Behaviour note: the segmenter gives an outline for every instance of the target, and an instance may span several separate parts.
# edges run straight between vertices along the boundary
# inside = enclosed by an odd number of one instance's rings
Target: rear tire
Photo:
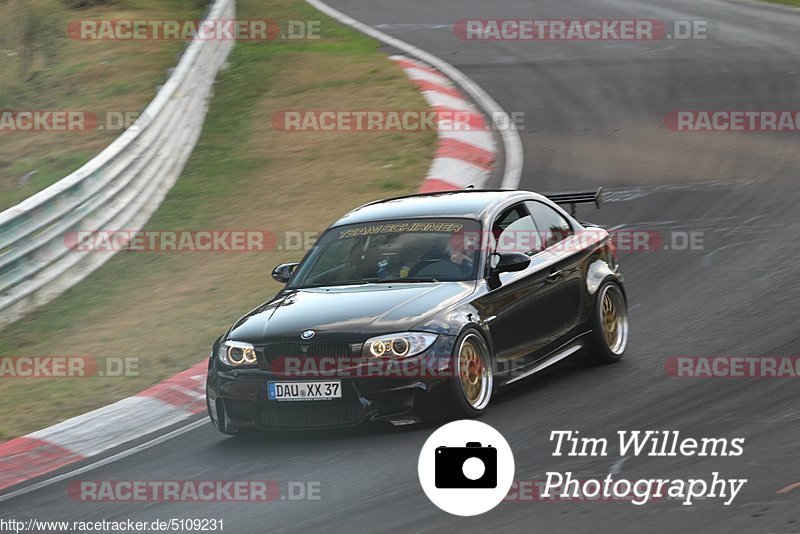
[[[475,328],[468,328],[457,338],[454,350],[454,375],[450,381],[449,388],[448,415],[457,418],[473,418],[482,414],[490,402],[493,391],[493,364],[489,348],[482,335]]]
[[[626,298],[619,284],[610,280],[603,283],[598,290],[592,320],[592,346],[588,358],[588,362],[594,364],[612,363],[621,359],[627,347],[629,334],[629,322]]]

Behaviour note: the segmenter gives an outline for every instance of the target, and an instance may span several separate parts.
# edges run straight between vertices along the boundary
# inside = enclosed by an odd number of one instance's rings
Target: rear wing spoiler
[[[559,205],[570,205],[570,212],[573,217],[576,213],[576,204],[583,203],[594,203],[596,208],[599,209],[603,196],[603,187],[599,187],[596,191],[563,193],[544,194],[544,196]]]

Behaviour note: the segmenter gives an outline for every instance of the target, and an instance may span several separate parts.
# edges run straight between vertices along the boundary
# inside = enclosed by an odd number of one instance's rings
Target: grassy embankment
[[[61,110],[81,110],[88,116],[105,117],[107,113],[134,115],[142,110],[153,97],[184,47],[183,42],[146,40],[130,41],[98,41],[74,39],[68,36],[69,23],[85,19],[192,19],[202,14],[206,0],[86,0],[87,4],[101,4],[82,9],[71,9],[71,5],[83,5],[81,0],[0,0],[0,111]],[[113,140],[120,132],[116,130],[93,129],[86,131],[61,132],[51,131],[0,131],[0,211],[24,199],[77,169]]]

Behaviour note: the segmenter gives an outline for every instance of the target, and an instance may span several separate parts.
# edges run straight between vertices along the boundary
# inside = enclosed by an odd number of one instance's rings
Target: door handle
[[[547,281],[550,282],[554,282],[558,280],[562,277],[562,271],[560,270],[555,270],[557,271],[552,271],[547,277]]]

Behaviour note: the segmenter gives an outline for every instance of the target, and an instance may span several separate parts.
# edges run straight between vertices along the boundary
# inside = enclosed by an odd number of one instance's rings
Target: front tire
[[[592,323],[593,344],[589,356],[589,362],[597,364],[616,362],[622,358],[627,347],[629,334],[629,322],[626,298],[619,284],[613,281],[606,281],[598,289]]]
[[[460,335],[456,342],[454,350],[454,376],[450,383],[449,408],[449,415],[459,418],[473,418],[481,415],[490,402],[493,390],[493,368],[491,355],[488,347],[482,335],[475,329],[469,328]]]

